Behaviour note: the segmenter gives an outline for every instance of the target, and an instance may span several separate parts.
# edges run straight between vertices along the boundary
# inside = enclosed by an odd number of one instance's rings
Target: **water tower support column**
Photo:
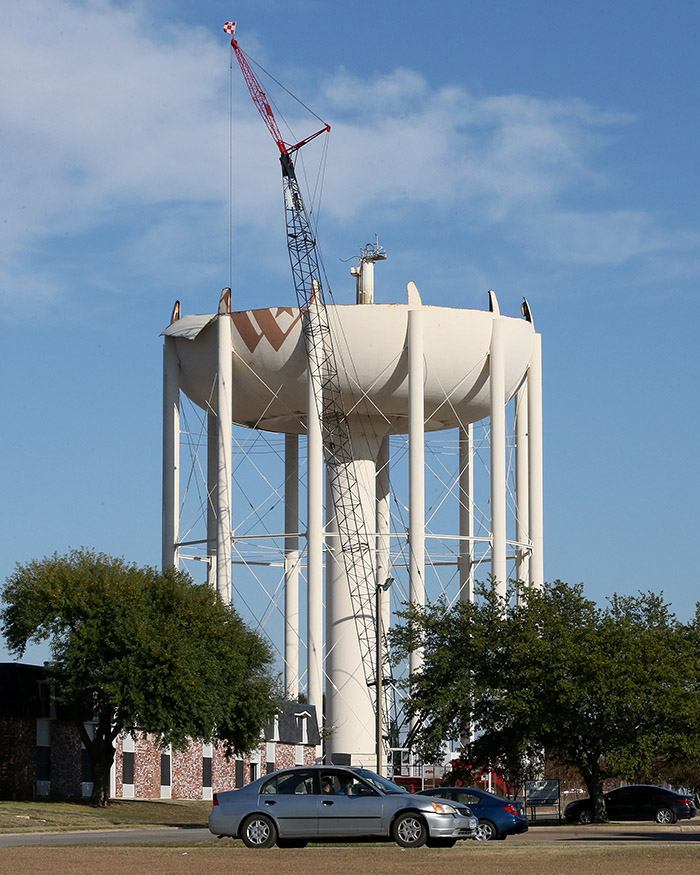
[[[218,463],[219,443],[217,415],[210,411],[207,415],[207,557],[208,563],[207,582],[212,588],[217,589],[217,567],[216,556],[218,532]]]
[[[409,600],[412,605],[423,607],[425,602],[425,496],[424,373],[424,349],[422,304],[414,283],[409,283],[409,299],[408,326],[409,435]],[[409,668],[412,675],[422,667],[423,655],[421,649],[411,652],[409,659]]]
[[[372,616],[356,616],[344,557],[341,551],[336,515],[337,499],[334,490],[342,480],[334,478],[327,486],[326,601],[326,703],[327,729],[331,731],[326,744],[326,752],[332,756],[338,753],[351,753],[353,765],[375,766],[376,760],[375,715],[373,697],[367,685],[358,627],[363,628],[368,621],[374,625],[375,611],[376,577],[361,581],[360,602]],[[366,422],[354,420],[351,424],[353,460],[342,463],[348,466],[348,475],[357,481],[362,506],[358,521],[364,527],[355,533],[363,542],[375,539],[377,463],[383,436],[368,428]]]
[[[299,691],[299,540],[298,536],[299,524],[298,499],[299,489],[299,457],[298,436],[294,434],[286,434],[285,439],[285,546],[284,566],[285,586],[285,634],[284,638],[285,688],[286,698],[296,701]]]
[[[179,512],[180,438],[180,371],[173,338],[165,336],[164,340],[163,355],[163,509],[162,532],[162,568],[178,567]]]
[[[529,582],[529,560],[531,549],[526,545],[529,541],[529,461],[528,438],[528,383],[526,378],[518,389],[515,398],[515,465],[516,487],[516,579],[525,582]]]
[[[217,323],[217,378],[216,385],[218,456],[217,465],[217,541],[216,549],[217,561],[216,576],[217,592],[225,604],[231,605],[232,587],[232,522],[231,518],[232,498],[232,349],[230,306],[230,290],[225,290],[221,298]]]
[[[532,555],[530,561],[530,579],[533,586],[542,587],[544,583],[543,530],[543,455],[542,382],[542,357],[541,334],[534,333],[533,346],[528,375],[528,417],[529,447],[528,451],[529,461],[529,509],[530,535],[532,543]]]
[[[490,412],[491,434],[491,516],[492,538],[491,550],[492,562],[491,567],[494,585],[499,594],[505,595],[508,581],[507,577],[506,506],[506,421],[505,398],[505,354],[502,330],[503,326],[494,293],[491,293],[494,312],[489,360],[490,364]]]

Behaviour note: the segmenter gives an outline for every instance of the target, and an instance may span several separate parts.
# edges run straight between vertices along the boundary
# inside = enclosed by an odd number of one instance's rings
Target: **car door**
[[[318,836],[318,813],[319,797],[316,791],[314,773],[310,770],[292,770],[284,772],[279,772],[262,785],[258,800],[258,809],[274,818],[278,826],[280,836],[286,837],[312,838]]]
[[[320,777],[321,793],[319,797],[318,837],[355,837],[381,835],[385,799],[379,792],[353,773],[337,769],[322,770]]]
[[[636,820],[653,820],[657,809],[662,806],[670,807],[670,800],[665,796],[663,792],[652,786],[640,786],[633,789],[632,818]]]
[[[634,819],[635,814],[634,807],[634,800],[633,795],[628,787],[624,787],[611,791],[605,795],[606,803],[606,808],[609,819],[614,820],[627,820]]]

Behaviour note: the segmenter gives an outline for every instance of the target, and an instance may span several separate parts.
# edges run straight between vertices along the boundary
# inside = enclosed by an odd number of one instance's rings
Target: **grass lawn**
[[[240,846],[147,848],[141,847],[14,847],[0,850],[0,873],[10,875],[20,872],[49,873],[53,875],[109,875],[126,872],[196,875],[221,871],[250,875],[267,875],[271,872],[282,872],[286,875],[308,875],[352,871],[370,875],[425,875],[432,872],[441,875],[565,875],[584,872],[588,875],[618,875],[662,873],[666,875],[690,875],[700,870],[698,845],[653,847],[645,846],[593,846],[511,845],[467,842],[451,849],[420,849],[407,852],[396,847],[312,848],[301,850],[249,850]]]
[[[78,800],[73,802],[56,801],[0,802],[0,832],[32,832],[104,829],[145,826],[206,826],[208,816],[211,810],[211,802],[174,800],[142,801],[116,800],[105,809],[93,808],[86,802]]]

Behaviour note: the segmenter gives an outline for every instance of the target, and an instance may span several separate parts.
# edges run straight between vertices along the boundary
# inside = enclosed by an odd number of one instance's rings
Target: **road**
[[[585,843],[608,844],[635,843],[700,843],[700,824],[692,821],[662,826],[650,823],[590,825],[533,826],[527,833],[506,839],[509,846],[517,843],[578,844]],[[53,846],[71,844],[125,844],[157,842],[180,843],[185,845],[195,842],[215,840],[207,828],[158,828],[99,830],[74,832],[46,833],[0,834],[0,847],[21,846]]]
[[[602,825],[579,825],[535,826],[530,828],[527,833],[507,839],[517,841],[543,843],[587,843],[591,842],[613,844],[637,842],[665,843],[688,842],[700,843],[700,824],[695,821],[685,821],[674,824],[661,826],[651,822],[617,823]]]

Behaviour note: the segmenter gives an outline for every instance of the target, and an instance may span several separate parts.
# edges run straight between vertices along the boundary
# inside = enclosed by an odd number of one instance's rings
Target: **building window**
[[[38,681],[39,705],[42,718],[49,718],[55,715],[55,707],[52,714],[52,706],[53,702],[52,687],[49,681],[45,680],[43,681]]]
[[[242,759],[237,759],[235,763],[235,787],[238,788],[242,787],[244,784],[244,775],[243,771],[244,763]]]
[[[123,751],[122,776],[122,780],[123,784],[134,785],[134,775],[135,755],[133,751]]]
[[[160,782],[161,786],[169,786],[171,783],[171,756],[169,752],[161,752],[160,771]]]
[[[308,744],[308,719],[309,715],[308,712],[303,712],[295,715],[297,734],[297,742],[303,745]]]
[[[212,788],[212,756],[204,756],[202,764],[202,786],[205,788]]]
[[[255,781],[258,777],[258,768],[259,764],[254,762],[249,763],[250,778],[250,782]]]
[[[44,746],[36,746],[36,781],[51,781],[51,748]]]
[[[51,743],[51,721],[48,719],[41,718],[36,720],[36,742],[37,746],[46,747],[50,747]]]
[[[39,718],[36,722],[36,743],[35,752],[36,780],[37,782],[50,782],[51,778],[51,724],[49,718]],[[49,791],[48,783],[36,791],[41,795],[48,795]]]

